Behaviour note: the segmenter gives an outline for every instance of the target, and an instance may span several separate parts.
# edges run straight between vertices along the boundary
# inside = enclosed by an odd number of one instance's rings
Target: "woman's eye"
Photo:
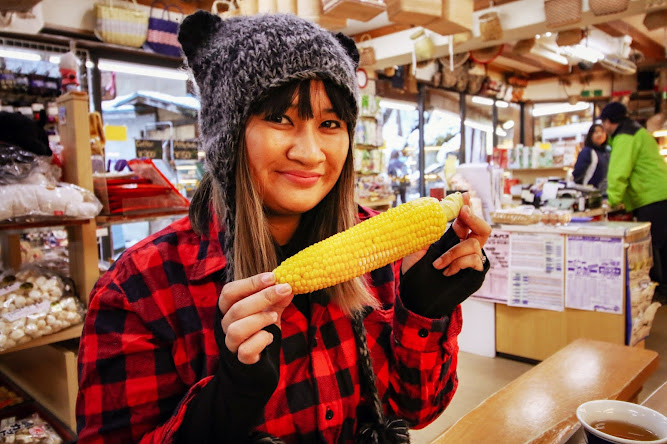
[[[265,117],[265,120],[270,122],[277,123],[287,123],[289,120],[286,116],[282,115],[269,115]]]
[[[341,122],[334,120],[326,120],[328,121],[324,121],[322,124],[323,127],[331,129],[340,128],[342,127]]]

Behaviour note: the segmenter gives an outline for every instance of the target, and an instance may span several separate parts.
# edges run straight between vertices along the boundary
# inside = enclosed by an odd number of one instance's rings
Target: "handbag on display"
[[[152,50],[157,53],[169,56],[180,57],[181,53],[181,46],[177,38],[180,21],[172,17],[169,10],[173,9],[180,14],[179,19],[184,15],[182,9],[176,5],[164,3],[160,0],[157,0],[152,3],[147,32],[146,45]],[[153,14],[156,5],[163,6],[161,17],[154,17]]]
[[[95,4],[96,20],[95,35],[102,41],[109,43],[138,48],[145,44],[148,27],[149,14],[141,7],[137,4],[136,0],[129,1],[123,0],[105,0]]]

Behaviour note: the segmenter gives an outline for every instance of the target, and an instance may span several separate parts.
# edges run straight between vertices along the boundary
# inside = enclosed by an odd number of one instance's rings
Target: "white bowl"
[[[656,411],[640,405],[623,401],[609,400],[597,400],[584,403],[577,408],[576,413],[577,418],[584,427],[587,442],[630,444],[648,443],[653,444],[667,444],[667,417]],[[601,420],[615,420],[633,424],[647,429],[658,435],[659,439],[651,441],[638,441],[616,437],[594,429],[591,424]]]

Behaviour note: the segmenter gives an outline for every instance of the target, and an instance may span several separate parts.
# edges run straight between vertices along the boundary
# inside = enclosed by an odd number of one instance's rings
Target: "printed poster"
[[[622,272],[623,250],[624,246],[621,238],[617,238],[590,236],[568,236],[566,243],[567,268],[566,273],[566,304],[567,308],[623,314],[624,282]]]
[[[472,297],[481,300],[507,304],[509,295],[509,246],[510,232],[499,230],[493,230],[491,235],[484,246],[484,250],[490,262],[490,267],[482,286]]]
[[[514,306],[562,311],[564,310],[564,287],[565,283],[564,262],[564,235],[556,234],[512,233],[510,237],[509,273],[510,279],[509,306]]]

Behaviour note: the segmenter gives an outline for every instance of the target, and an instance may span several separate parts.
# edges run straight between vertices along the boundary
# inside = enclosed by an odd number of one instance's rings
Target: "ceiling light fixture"
[[[472,102],[478,104],[488,106],[492,106],[494,102],[494,100],[490,98],[477,96],[473,96],[472,98]]]
[[[381,108],[388,108],[400,110],[415,111],[417,106],[411,102],[394,100],[390,99],[381,99],[379,103]]]
[[[572,46],[566,46],[560,47],[560,53],[568,57],[576,58],[594,63],[595,63],[604,58],[604,54],[596,49],[579,44]]]
[[[41,61],[41,55],[33,51],[17,50],[0,49],[0,58],[9,58],[30,61]]]
[[[515,122],[512,120],[508,120],[502,124],[503,129],[507,130],[511,129],[515,126]]]
[[[101,60],[97,63],[100,71],[111,71],[121,73],[137,75],[150,77],[161,78],[176,80],[188,80],[188,75],[186,72],[175,69],[159,67],[149,67],[131,63],[108,60]]]
[[[572,105],[566,103],[535,105],[531,114],[535,117],[564,113],[580,111],[587,110],[591,105],[587,102],[578,102]]]

